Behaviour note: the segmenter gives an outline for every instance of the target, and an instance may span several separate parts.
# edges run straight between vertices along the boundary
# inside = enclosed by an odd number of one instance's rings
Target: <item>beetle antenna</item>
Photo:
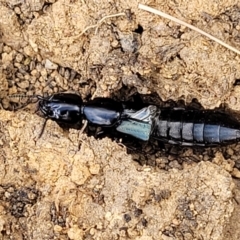
[[[23,103],[23,105],[16,108],[13,110],[17,110],[23,108],[24,108],[30,104],[35,103],[36,103],[40,100],[44,99],[44,97],[40,95],[30,95],[18,94],[14,94],[7,97],[10,99],[18,98],[19,103],[22,99],[26,98],[28,99],[26,103]]]
[[[12,94],[14,95],[9,95],[8,98],[19,98],[19,100],[26,98],[32,99],[37,98],[38,100],[44,98],[42,96],[38,95],[31,95],[17,94]]]

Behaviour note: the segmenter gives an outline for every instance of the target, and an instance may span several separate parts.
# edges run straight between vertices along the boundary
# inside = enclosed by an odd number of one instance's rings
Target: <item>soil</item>
[[[25,106],[29,98],[23,96],[37,94],[42,95],[65,91],[79,93],[85,102],[94,97],[112,97],[118,100],[129,100],[137,92],[145,102],[153,102],[163,106],[190,106],[209,109],[220,108],[238,117],[240,108],[240,91],[239,82],[240,76],[239,55],[189,29],[138,8],[139,1],[129,2],[120,0],[114,1],[39,0],[27,1],[5,0],[0,3],[0,67],[0,97],[1,101],[0,118],[0,234],[2,239],[157,239],[234,239],[240,239],[239,213],[240,193],[240,144],[209,149],[181,148],[170,146],[161,149],[157,142],[144,143],[131,139],[117,139],[110,136],[97,139],[90,132],[81,134],[75,129],[63,130],[54,122],[48,121],[42,137],[38,139],[44,120],[35,113],[36,103]],[[189,23],[209,33],[240,50],[240,7],[236,0],[222,1],[171,1],[150,0],[141,3],[163,11]]]

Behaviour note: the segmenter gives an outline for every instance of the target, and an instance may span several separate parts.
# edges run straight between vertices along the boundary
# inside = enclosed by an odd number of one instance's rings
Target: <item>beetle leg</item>
[[[46,124],[48,120],[48,118],[46,118],[44,122],[40,133],[37,139],[40,139],[42,136],[44,132],[46,125]]]

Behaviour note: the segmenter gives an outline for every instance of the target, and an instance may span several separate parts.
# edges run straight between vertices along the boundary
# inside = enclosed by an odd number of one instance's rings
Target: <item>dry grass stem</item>
[[[98,24],[91,25],[86,27],[81,33],[74,37],[75,39],[80,37],[81,36],[90,29],[95,28],[96,28],[95,33],[96,34],[99,27],[102,23],[104,21],[109,18],[117,17],[121,16],[125,16],[125,13],[121,12],[123,13],[119,13],[105,16],[96,23]]]
[[[215,37],[196,27],[183,21],[176,18],[163,12],[147,6],[142,4],[140,4],[138,5],[139,9],[140,9],[153,13],[170,20],[187,27],[201,34],[218,43],[230,50],[240,55],[240,51],[233,47],[229,45]]]

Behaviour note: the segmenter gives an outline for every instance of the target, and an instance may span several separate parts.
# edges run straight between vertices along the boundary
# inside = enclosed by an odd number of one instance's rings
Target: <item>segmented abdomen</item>
[[[161,109],[160,117],[156,122],[155,128],[151,136],[160,140],[174,144],[184,145],[189,146],[211,146],[240,141],[240,125],[238,121],[229,117],[227,114],[220,112],[209,110],[197,110],[175,109],[165,109]]]

